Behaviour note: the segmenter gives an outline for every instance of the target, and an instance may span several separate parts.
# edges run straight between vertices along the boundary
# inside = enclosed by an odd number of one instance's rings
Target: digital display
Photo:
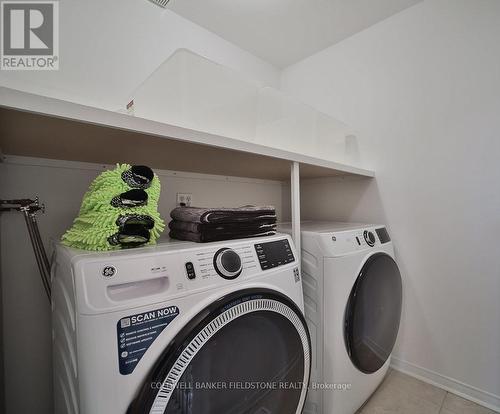
[[[266,270],[295,261],[294,255],[287,239],[280,240],[266,243],[260,243],[255,245],[256,251],[262,270]]]
[[[375,230],[378,236],[380,241],[382,244],[390,242],[390,237],[386,229],[387,228],[380,228]]]

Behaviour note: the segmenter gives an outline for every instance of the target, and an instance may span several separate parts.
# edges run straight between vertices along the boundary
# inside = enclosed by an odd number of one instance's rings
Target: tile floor
[[[358,414],[495,414],[495,412],[455,395],[396,371],[391,370],[388,374],[384,381],[364,406],[358,412]]]

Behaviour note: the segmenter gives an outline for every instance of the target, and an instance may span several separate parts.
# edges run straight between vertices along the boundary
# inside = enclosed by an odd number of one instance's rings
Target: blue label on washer
[[[119,320],[117,324],[117,338],[119,362],[119,370],[122,375],[127,375],[132,373],[139,361],[151,345],[169,323],[179,315],[179,309],[175,306],[169,306],[163,308],[150,311],[125,317]]]

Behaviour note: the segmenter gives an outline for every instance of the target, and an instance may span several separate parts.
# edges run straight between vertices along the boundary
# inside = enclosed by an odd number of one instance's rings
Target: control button
[[[293,271],[294,275],[294,279],[296,283],[300,282],[300,273],[298,268],[295,268]]]
[[[375,245],[376,239],[374,233],[370,231],[364,231],[364,238],[367,244],[371,247],[372,247]]]
[[[196,278],[196,275],[193,263],[191,262],[187,262],[185,265],[186,270],[188,279],[192,280]]]
[[[227,248],[223,248],[216,252],[214,256],[214,267],[218,274],[222,277],[226,279],[235,279],[241,274],[242,270],[242,264],[240,256],[234,250]]]

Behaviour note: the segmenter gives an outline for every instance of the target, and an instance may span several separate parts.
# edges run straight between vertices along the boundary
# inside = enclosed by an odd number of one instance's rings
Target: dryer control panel
[[[358,230],[353,232],[355,243],[354,242],[355,247],[360,248],[373,247],[379,244],[384,244],[390,242],[391,240],[385,227],[378,228],[374,228],[363,230]],[[347,237],[347,241],[351,242],[352,238]]]
[[[296,261],[287,238],[282,240],[281,240],[264,243],[255,244],[255,248],[260,265],[262,270],[266,270]]]
[[[334,257],[357,252],[379,248],[391,242],[388,232],[384,226],[370,225],[357,225],[356,228],[341,229],[333,231],[326,231],[318,233],[312,233],[315,237],[319,236],[318,240],[324,252],[325,256],[330,257]]]

